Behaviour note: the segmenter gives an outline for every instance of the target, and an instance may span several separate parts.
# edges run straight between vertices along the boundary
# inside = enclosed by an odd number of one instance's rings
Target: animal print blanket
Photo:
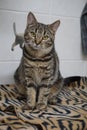
[[[21,107],[25,102],[26,101],[21,99],[21,100],[17,98],[17,92],[15,86],[16,85],[0,85],[0,130],[87,130],[87,78],[83,77],[78,77],[80,78],[74,78],[74,80],[71,79],[73,78],[66,78],[64,87],[58,97],[58,104],[56,105],[49,105],[47,109],[42,111],[36,110],[31,111],[27,110],[23,111],[21,108]]]

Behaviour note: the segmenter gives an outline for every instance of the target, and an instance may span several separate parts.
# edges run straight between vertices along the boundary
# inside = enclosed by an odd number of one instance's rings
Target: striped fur
[[[25,107],[27,106],[28,108],[32,109],[36,107],[41,109],[46,107],[48,103],[48,101],[52,104],[56,104],[56,98],[59,92],[63,85],[63,79],[60,73],[59,68],[59,60],[55,50],[54,40],[55,38],[55,34],[60,23],[60,21],[59,20],[53,23],[54,24],[47,25],[40,23],[38,23],[34,15],[30,12],[27,18],[27,24],[24,35],[24,39],[25,41],[23,50],[23,54],[20,65],[16,71],[14,76],[18,92],[22,94],[28,95],[27,96],[27,104]]]

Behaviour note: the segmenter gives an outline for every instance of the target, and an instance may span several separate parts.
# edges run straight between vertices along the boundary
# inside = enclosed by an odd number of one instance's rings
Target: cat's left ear
[[[33,13],[31,12],[30,12],[27,17],[27,25],[30,25],[38,23],[37,22],[37,21]]]
[[[53,32],[55,33],[57,30],[60,24],[60,20],[58,20],[53,23],[49,25],[48,25]]]

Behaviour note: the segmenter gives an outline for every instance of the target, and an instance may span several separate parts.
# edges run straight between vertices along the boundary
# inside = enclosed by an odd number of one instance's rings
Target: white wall
[[[80,19],[81,13],[85,4],[87,0],[0,0],[0,83],[13,83],[13,74],[19,63],[21,56],[21,49],[18,47],[16,47],[14,52],[11,51],[11,46],[14,40],[13,26],[13,22],[15,21],[17,26],[17,32],[23,32],[25,28],[26,24],[26,18],[29,11],[31,11],[35,14],[38,19],[38,21],[42,22],[46,24],[51,23],[58,19],[62,20],[61,21],[61,24],[58,31],[57,31],[55,43],[56,45],[56,49],[58,53],[60,61],[60,66],[61,72],[64,77],[68,76],[77,75],[83,75],[81,76],[87,75],[87,56],[83,56],[81,48],[80,26]]]

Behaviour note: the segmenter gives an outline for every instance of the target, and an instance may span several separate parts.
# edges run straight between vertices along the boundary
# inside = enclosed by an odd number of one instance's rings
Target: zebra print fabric
[[[16,85],[0,85],[0,130],[87,130],[87,78],[85,77],[70,77],[64,79],[64,86],[61,92],[57,98],[58,102],[57,105],[49,105],[47,109],[48,110],[44,110],[40,111],[36,109],[32,111],[26,110],[25,111],[21,109],[22,105],[26,104],[25,103],[25,99],[18,99],[17,96],[17,92],[15,86]]]

